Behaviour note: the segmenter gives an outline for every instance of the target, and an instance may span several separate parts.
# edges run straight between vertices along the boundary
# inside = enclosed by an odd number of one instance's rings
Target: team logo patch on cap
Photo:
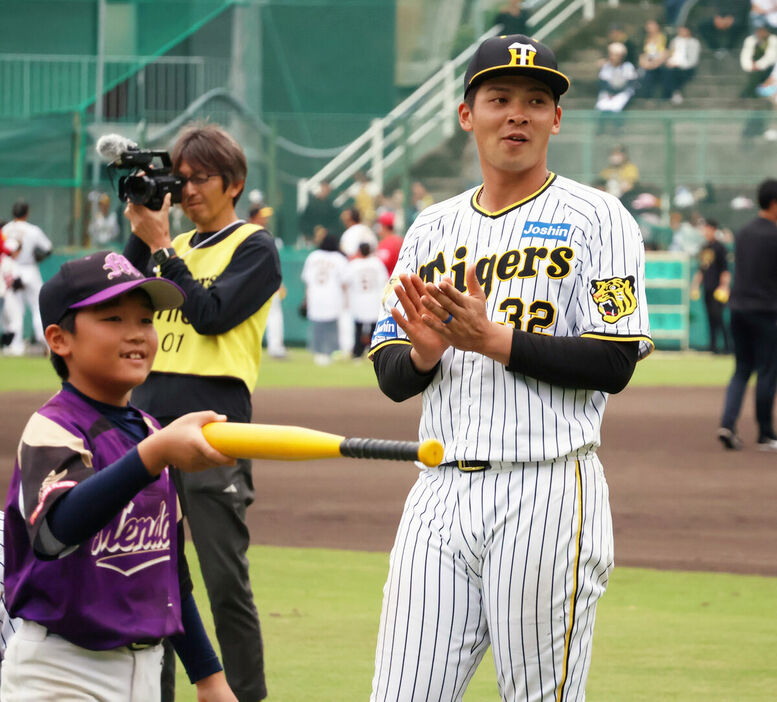
[[[534,59],[537,53],[537,49],[534,45],[526,43],[516,42],[508,47],[511,58],[509,66],[534,66]]]
[[[105,256],[103,268],[108,272],[107,278],[111,280],[122,275],[127,275],[139,278],[143,277],[139,270],[126,258],[122,254],[110,253]]]
[[[634,289],[634,276],[626,276],[625,278],[615,277],[603,280],[591,280],[591,295],[603,320],[607,323],[614,323],[620,319],[633,313],[637,307],[637,302]]]
[[[568,239],[571,228],[571,225],[566,223],[553,223],[537,221],[527,221],[524,225],[521,235],[554,239],[565,241]]]

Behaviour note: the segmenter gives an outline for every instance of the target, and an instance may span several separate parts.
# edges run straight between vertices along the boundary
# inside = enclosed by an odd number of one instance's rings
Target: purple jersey
[[[47,512],[62,493],[127,454],[137,443],[113,425],[92,406],[72,392],[60,391],[31,417],[23,432],[7,497],[5,528],[6,568],[5,581],[8,610],[13,616],[35,621],[78,646],[94,650],[103,650],[182,632],[177,561],[177,503],[175,490],[167,468],[158,479],[138,493],[103,529],[86,542],[63,551],[58,558],[44,559],[34,554],[32,546],[44,525]],[[158,426],[150,416],[144,415],[149,426]]]

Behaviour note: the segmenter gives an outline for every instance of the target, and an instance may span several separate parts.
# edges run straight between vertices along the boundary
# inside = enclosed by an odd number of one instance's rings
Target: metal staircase
[[[310,196],[317,191],[322,181],[329,182],[335,195],[335,204],[341,206],[346,200],[346,192],[357,172],[365,172],[378,187],[383,189],[384,183],[409,165],[422,159],[451,138],[457,131],[457,106],[460,102],[463,79],[467,64],[481,42],[486,39],[499,34],[500,27],[496,26],[483,33],[476,41],[454,58],[448,61],[409,96],[384,117],[373,121],[369,128],[310,178],[299,180],[297,188],[297,210],[304,210]],[[594,0],[548,0],[523,3],[523,7],[531,11],[528,21],[533,37],[541,41],[571,22],[587,22],[594,18],[596,5]],[[606,0],[610,6],[618,6],[618,0]]]

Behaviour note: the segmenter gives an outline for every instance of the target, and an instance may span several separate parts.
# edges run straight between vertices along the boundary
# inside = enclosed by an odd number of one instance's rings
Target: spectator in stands
[[[379,215],[385,212],[391,212],[394,216],[394,232],[405,232],[405,209],[404,205],[405,199],[403,189],[397,188],[389,195],[383,195],[381,205],[378,210]]]
[[[626,48],[627,52],[624,60],[635,65],[638,63],[639,53],[637,46],[624,27],[617,24],[612,24],[609,28],[607,36],[607,45],[617,42],[623,44]],[[600,59],[600,67],[605,64],[605,59]]]
[[[686,26],[678,26],[677,35],[670,41],[668,53],[665,64],[664,83],[664,98],[671,99],[673,104],[681,104],[684,99],[682,92],[683,87],[692,79],[699,62],[701,46],[699,40],[692,36],[691,30]]]
[[[764,24],[773,30],[777,30],[777,0],[751,0],[750,18],[751,26],[755,27],[760,24]]]
[[[314,238],[314,231],[317,226],[322,226],[330,233],[336,236],[341,232],[339,212],[333,201],[331,186],[328,181],[322,181],[316,194],[309,201],[300,218],[299,224],[301,232],[308,242],[312,242]]]
[[[745,84],[740,94],[741,97],[757,97],[756,88],[768,78],[777,62],[777,38],[764,23],[760,22],[755,28],[752,34],[745,38],[740,55],[740,64],[747,77]]]
[[[380,188],[362,171],[358,171],[354,177],[355,181],[352,186],[348,189],[347,194],[352,199],[354,207],[359,211],[362,222],[370,227],[375,221],[376,217],[376,208],[377,200],[380,195]]]
[[[344,230],[339,242],[340,251],[349,259],[357,256],[360,243],[369,243],[373,251],[378,243],[377,237],[370,227],[362,222],[360,211],[355,207],[350,207],[343,210],[340,217]]]
[[[667,56],[667,42],[666,37],[657,21],[653,20],[648,20],[645,25],[645,38],[642,51],[639,58],[640,76],[640,86],[639,97],[653,98],[656,89],[663,85],[665,66],[664,66]]]
[[[411,189],[412,199],[414,207],[414,213],[413,218],[423,210],[433,204],[434,204],[434,197],[429,193],[424,185],[419,181],[417,181],[412,184]]]
[[[602,112],[621,112],[634,95],[638,76],[634,65],[625,60],[627,49],[625,45],[619,42],[614,42],[608,46],[608,58],[598,73],[599,87],[595,108]]]
[[[395,214],[391,211],[385,211],[378,218],[379,228],[378,235],[379,241],[375,254],[383,263],[390,277],[396,264],[402,244],[403,238],[395,232]]]
[[[712,14],[699,24],[698,34],[715,54],[716,58],[722,58],[735,50],[742,40],[747,30],[750,4],[749,0],[703,0],[700,4],[712,10]]]
[[[703,221],[702,226],[705,242],[698,254],[698,268],[691,283],[691,299],[699,299],[703,287],[703,298],[709,326],[709,350],[713,353],[730,353],[731,347],[728,331],[724,322],[723,313],[729,296],[731,275],[728,269],[728,253],[725,246],[718,238],[718,221],[708,218]],[[723,340],[723,346],[719,351],[718,342],[719,335]]]
[[[777,102],[777,65],[775,65],[769,75],[764,82],[757,86],[756,90],[756,94],[761,97],[771,98],[773,102]]]
[[[686,218],[681,211],[677,210],[670,211],[670,227],[673,232],[669,250],[686,253],[689,256],[696,256],[698,253],[703,243],[703,237],[697,228],[690,222]]]
[[[606,191],[620,199],[627,193],[632,190],[639,179],[639,169],[630,159],[626,147],[621,144],[616,144],[608,156],[608,165],[600,171],[600,176],[604,181]]]
[[[502,25],[501,33],[505,35],[516,34],[521,34],[526,35],[528,30],[527,19],[521,8],[522,0],[510,0],[507,4],[502,7],[493,22],[493,26]]]

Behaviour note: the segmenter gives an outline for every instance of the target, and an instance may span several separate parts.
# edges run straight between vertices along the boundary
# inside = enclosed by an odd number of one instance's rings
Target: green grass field
[[[765,702],[775,699],[777,669],[772,660],[777,644],[777,578],[616,568],[598,611],[593,659],[586,696],[593,702]],[[383,581],[387,570],[388,554],[252,546],[250,552],[252,580],[263,625],[270,699],[279,702],[352,702],[368,700]],[[264,360],[259,387],[368,387],[376,385],[370,364],[341,361],[323,369],[313,365],[306,351],[294,351],[288,361]],[[655,353],[639,365],[631,384],[651,386],[724,386],[733,370],[733,359],[702,354]],[[46,359],[0,358],[0,390],[55,390],[59,383]],[[467,702],[498,701],[493,665],[488,654],[464,697]],[[212,637],[212,624],[197,567],[192,567],[197,599]],[[194,702],[195,694],[179,665],[178,697],[183,702]],[[191,563],[197,558],[189,544]]]
[[[313,365],[311,355],[306,351],[294,348],[286,360],[279,360],[264,356],[257,387],[377,387],[371,362],[365,359],[359,362],[348,360],[337,361],[326,367]],[[655,352],[638,364],[630,385],[641,386],[721,386],[727,383],[733,371],[733,358],[729,356],[715,356],[705,353]],[[0,392],[14,390],[57,390],[59,382],[48,360],[43,358],[24,358],[0,357]]]
[[[772,655],[777,642],[777,578],[616,568],[598,609],[594,651],[586,698],[594,702],[764,702],[774,700],[777,677]],[[366,702],[369,696],[382,588],[388,564],[388,555],[317,549],[288,549],[255,546],[250,549],[252,579],[264,633],[269,698],[281,702]],[[488,653],[465,696],[466,702],[497,702],[494,666]],[[195,701],[194,689],[179,669],[178,698],[183,702]],[[212,628],[198,571],[195,567],[196,596],[211,634]],[[195,563],[196,556],[190,548],[188,557]]]

